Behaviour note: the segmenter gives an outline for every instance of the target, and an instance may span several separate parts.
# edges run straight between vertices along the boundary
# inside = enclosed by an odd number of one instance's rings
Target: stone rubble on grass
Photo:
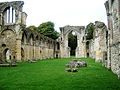
[[[29,63],[36,63],[38,61],[32,60],[28,60]]]
[[[66,71],[71,72],[78,72],[78,69],[81,67],[87,67],[87,63],[84,61],[73,60],[71,61],[67,64],[66,65]]]
[[[3,60],[5,61],[0,61],[0,67],[13,67],[17,66],[16,62],[13,60]]]

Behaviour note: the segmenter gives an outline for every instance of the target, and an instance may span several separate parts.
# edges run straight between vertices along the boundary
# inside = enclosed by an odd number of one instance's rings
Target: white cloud
[[[28,14],[27,23],[27,25],[35,25],[37,26],[43,22],[50,21],[54,22],[56,26],[56,30],[59,30],[59,27],[67,25],[75,25],[79,26],[82,25],[86,25],[91,22],[98,21],[96,20],[101,21],[106,23],[107,21],[106,17],[106,13],[105,9],[104,4],[106,0],[23,0],[25,3],[23,9],[24,7],[24,11]],[[0,0],[1,1],[11,1],[11,0]],[[12,1],[16,1],[17,0],[13,0]]]

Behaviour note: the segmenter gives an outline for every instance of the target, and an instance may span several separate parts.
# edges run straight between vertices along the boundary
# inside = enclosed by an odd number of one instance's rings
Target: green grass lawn
[[[54,59],[38,61],[37,63],[30,63],[26,62],[22,63],[19,63],[17,67],[0,67],[0,90],[120,90],[120,80],[118,80],[116,75],[115,75],[110,71],[109,71],[105,68],[99,63],[95,63],[93,59],[88,58],[86,59],[82,59],[84,60],[88,63],[88,67],[84,67],[79,69],[79,71],[74,73],[65,71],[65,64],[67,64],[68,63],[70,59]]]

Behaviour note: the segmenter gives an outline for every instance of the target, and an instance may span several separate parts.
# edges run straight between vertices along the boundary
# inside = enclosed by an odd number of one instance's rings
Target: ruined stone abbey
[[[68,45],[68,34],[72,31],[76,33],[77,39],[77,46],[75,52],[75,56],[76,58],[85,57],[89,57],[94,58],[96,62],[100,62],[106,67],[111,70],[120,77],[120,25],[120,0],[109,0],[105,2],[106,13],[107,13],[108,26],[106,26],[103,22],[97,21],[95,21],[94,25],[95,29],[94,32],[93,39],[89,40],[86,40],[85,26],[69,26],[60,27],[61,34],[57,40],[52,39],[42,35],[36,31],[31,30],[27,28],[26,27],[26,22],[27,14],[24,12],[22,10],[24,3],[23,1],[4,2],[0,3],[0,63],[3,63],[9,61],[20,61],[37,60],[51,58],[66,58],[70,57],[70,48]],[[86,43],[88,43],[88,48],[86,44]]]
[[[27,15],[26,13],[22,11],[22,9],[24,2],[22,1],[17,1],[13,2],[8,2],[0,3],[0,59],[1,61],[8,60],[15,60],[19,61],[24,60],[35,60],[39,59],[54,58],[55,56],[55,51],[57,43],[56,41],[42,35],[41,35],[36,31],[28,30],[26,27],[26,19]]]

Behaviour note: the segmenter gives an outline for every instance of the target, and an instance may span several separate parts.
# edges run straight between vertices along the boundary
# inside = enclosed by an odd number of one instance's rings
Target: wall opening
[[[30,36],[30,40],[29,41],[31,46],[35,45],[34,44],[33,41],[34,43],[34,35],[32,33]]]
[[[76,52],[77,42],[77,36],[75,32],[71,31],[68,35],[68,47],[70,47],[70,56],[76,56]]]
[[[8,62],[10,59],[11,61],[11,52],[8,48],[4,50],[3,53],[3,59]]]
[[[7,7],[4,11],[4,23],[7,24],[15,23],[15,9],[12,7]]]
[[[24,60],[25,59],[25,55],[24,50],[25,49],[21,48],[21,60]]]
[[[86,49],[87,57],[89,57],[89,41],[87,41],[86,44]]]
[[[24,32],[22,35],[22,38],[21,43],[23,44],[27,44],[27,36]]]
[[[60,45],[58,41],[57,44],[57,50],[60,50]]]

